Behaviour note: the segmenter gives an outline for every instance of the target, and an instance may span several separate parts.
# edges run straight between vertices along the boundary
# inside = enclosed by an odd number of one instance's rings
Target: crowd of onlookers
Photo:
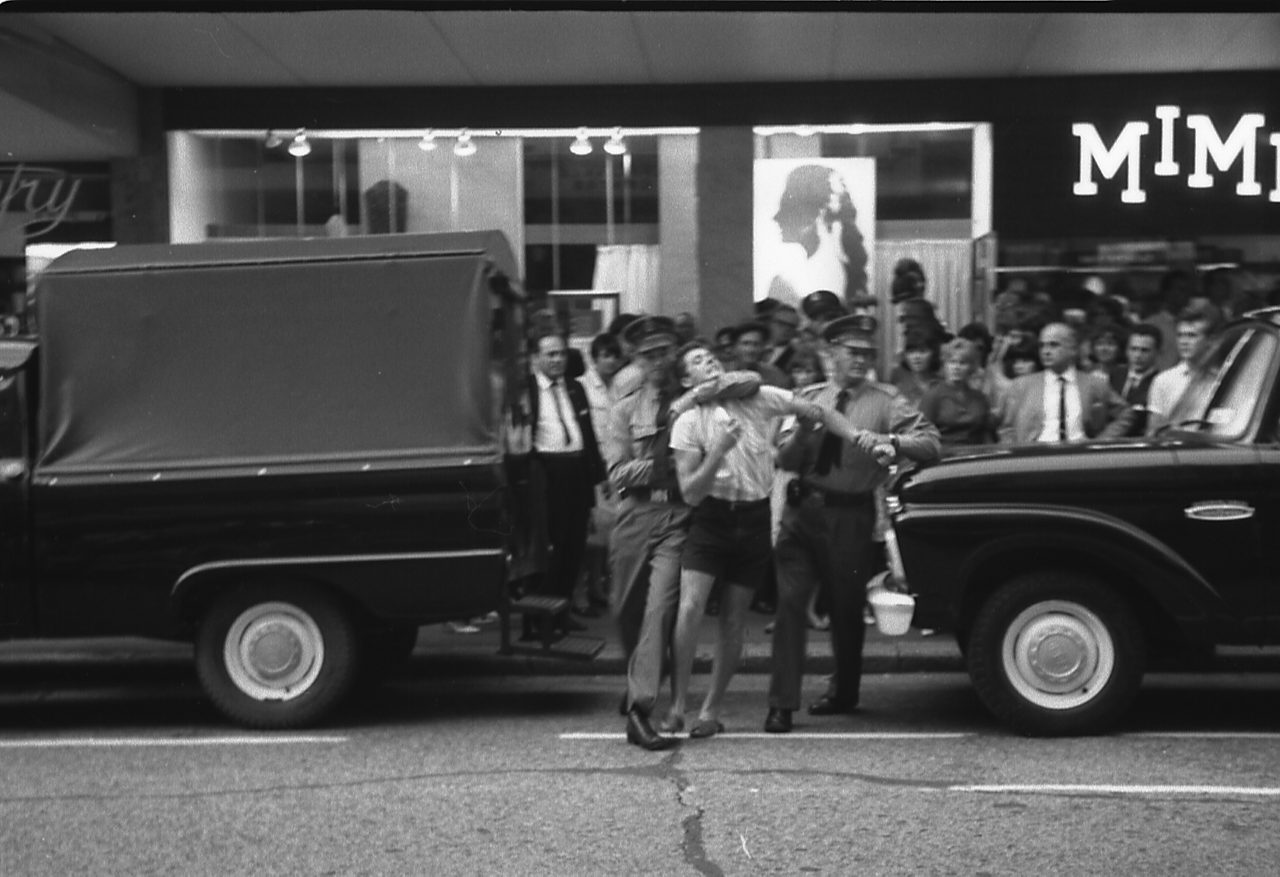
[[[772,636],[775,660],[765,730],[781,734],[791,729],[806,627],[822,626],[824,614],[843,661],[809,713],[818,716],[852,712],[857,707],[865,591],[883,564],[883,487],[892,465],[930,463],[943,451],[995,443],[1066,442],[1157,433],[1168,421],[1226,319],[1271,302],[1242,294],[1221,275],[1169,272],[1151,294],[1139,295],[1094,277],[1068,297],[1013,281],[994,298],[992,319],[946,327],[928,298],[923,269],[907,258],[895,266],[889,301],[816,289],[794,303],[765,299],[734,323],[704,332],[693,315],[620,314],[584,351],[574,348],[554,312],[539,309],[530,315],[529,495],[536,508],[528,546],[534,572],[518,592],[566,598],[580,617],[612,611],[628,654],[628,741],[652,750],[674,746],[670,733],[684,729],[687,690],[698,619],[719,592],[722,608],[712,682],[689,736],[713,736],[721,731],[720,703],[741,651],[741,620],[749,602],[776,614]],[[666,648],[671,648],[676,682],[671,707],[656,729],[650,720]],[[557,623],[566,633],[583,626],[566,613]],[[885,338],[901,339],[894,349],[880,356]],[[523,638],[536,638],[527,618]]]

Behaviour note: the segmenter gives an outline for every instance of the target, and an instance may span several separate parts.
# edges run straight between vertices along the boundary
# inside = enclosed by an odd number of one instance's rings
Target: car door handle
[[[1232,521],[1248,519],[1254,515],[1255,509],[1245,501],[1213,500],[1194,503],[1184,510],[1185,517],[1192,520],[1203,521]]]

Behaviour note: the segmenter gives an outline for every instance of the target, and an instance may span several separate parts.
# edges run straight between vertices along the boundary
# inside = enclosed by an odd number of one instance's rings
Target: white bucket
[[[882,634],[895,636],[902,635],[908,632],[914,611],[914,598],[906,594],[890,591],[882,587],[872,587],[867,596],[874,614],[877,626]]]

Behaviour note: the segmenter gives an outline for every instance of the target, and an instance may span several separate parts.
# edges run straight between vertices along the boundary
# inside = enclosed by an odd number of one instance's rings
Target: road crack
[[[660,768],[675,785],[677,802],[681,808],[692,811],[681,820],[682,831],[681,850],[684,861],[699,873],[711,877],[723,877],[724,871],[708,856],[703,835],[703,819],[706,811],[698,802],[695,787],[681,766],[681,754],[677,751],[665,758]]]

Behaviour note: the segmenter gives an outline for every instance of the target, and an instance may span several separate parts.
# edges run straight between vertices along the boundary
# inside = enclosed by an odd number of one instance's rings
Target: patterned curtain
[[[883,380],[897,361],[901,350],[901,333],[890,295],[894,266],[901,258],[913,258],[921,264],[926,278],[925,298],[933,304],[940,322],[952,333],[974,319],[972,241],[962,240],[877,240],[875,247],[875,276],[876,294],[881,303],[882,331],[881,344],[887,369],[882,376]]]
[[[659,303],[660,258],[658,245],[598,245],[592,286],[594,290],[620,292],[619,312],[638,314],[643,313],[656,313]]]

